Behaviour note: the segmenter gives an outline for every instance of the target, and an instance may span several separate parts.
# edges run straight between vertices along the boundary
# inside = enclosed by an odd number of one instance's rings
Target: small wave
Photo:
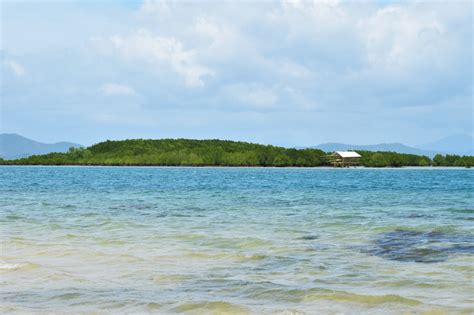
[[[412,306],[416,306],[422,303],[417,300],[403,297],[398,295],[389,294],[385,295],[368,295],[336,290],[321,288],[299,289],[294,289],[288,290],[283,287],[276,287],[272,288],[266,287],[262,287],[258,290],[252,290],[246,294],[246,297],[254,299],[270,299],[295,303],[308,302],[323,300],[350,303],[356,303],[374,306],[389,303],[394,303]]]
[[[262,260],[267,258],[267,256],[263,254],[248,254],[237,252],[232,252],[212,253],[196,252],[192,252],[186,255],[192,259],[213,260],[234,260],[243,262],[248,261],[253,261]]]
[[[161,304],[153,302],[151,302],[146,304],[147,309],[151,311],[155,311],[161,308],[162,307]]]
[[[12,264],[4,263],[0,263],[0,270],[14,270],[19,268],[20,266],[20,264]]]
[[[244,255],[243,260],[262,260],[267,258],[267,256],[262,254],[252,254],[250,255]]]
[[[456,213],[461,213],[472,214],[474,211],[474,209],[470,208],[449,208],[444,211]]]
[[[14,214],[9,214],[11,215],[7,215],[5,218],[8,220],[12,220],[11,221],[24,219],[24,217]]]
[[[228,248],[241,249],[249,249],[272,245],[272,241],[257,238],[247,237],[243,238],[214,238],[211,240],[205,242],[205,245],[211,246],[219,248],[223,248],[230,249]]]
[[[316,235],[305,235],[297,239],[302,240],[314,240],[318,239],[318,236]]]
[[[56,300],[73,300],[77,299],[81,297],[81,294],[77,292],[69,292],[61,294],[52,297],[51,299]]]
[[[175,274],[168,275],[164,274],[165,275],[157,275],[153,277],[153,282],[156,283],[178,283],[192,279],[192,276],[187,275]]]
[[[69,233],[63,236],[64,239],[69,239],[67,240],[71,239],[75,239],[79,238],[79,236],[75,234]]]
[[[19,269],[24,270],[34,269],[39,267],[39,265],[32,263],[12,263],[0,262],[0,272],[14,271]]]
[[[103,246],[123,245],[127,243],[126,242],[122,240],[118,239],[112,239],[98,238],[94,238],[95,241],[99,244]]]
[[[406,298],[401,296],[392,294],[382,295],[369,295],[359,294],[342,291],[333,291],[329,290],[325,292],[318,292],[310,293],[305,296],[303,300],[306,301],[317,300],[321,299],[342,302],[352,302],[356,303],[372,305],[376,305],[388,303],[394,303],[407,305],[412,306],[416,306],[422,303],[418,300]]]
[[[231,303],[223,301],[203,301],[205,302],[188,303],[184,303],[178,306],[173,310],[176,312],[197,313],[214,314],[249,314],[250,312],[246,307]]]

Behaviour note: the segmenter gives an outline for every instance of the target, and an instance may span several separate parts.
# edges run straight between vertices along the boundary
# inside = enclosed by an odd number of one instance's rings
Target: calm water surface
[[[390,313],[413,312],[469,313],[473,312],[474,232],[473,170],[463,169],[288,169],[235,168],[4,167],[0,167],[0,233],[1,239],[0,276],[0,312],[33,313],[63,312],[130,313],[280,313]]]

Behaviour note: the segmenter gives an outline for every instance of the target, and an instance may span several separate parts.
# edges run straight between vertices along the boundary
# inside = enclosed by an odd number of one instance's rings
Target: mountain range
[[[431,158],[438,153],[445,154],[474,155],[474,138],[468,135],[461,134],[459,135],[454,135],[441,139],[437,141],[414,147],[405,145],[401,143],[385,143],[370,145],[360,145],[337,143],[324,143],[313,147],[327,152],[349,150],[387,151],[420,155],[425,155]],[[59,142],[51,144],[43,143],[29,139],[17,134],[8,133],[0,134],[0,158],[7,159],[14,159],[39,154],[44,154],[52,152],[65,152],[71,147],[84,147],[78,143],[65,142]]]
[[[417,146],[417,148],[421,148],[427,150],[438,151],[436,152],[452,153],[460,155],[474,155],[474,138],[468,135],[462,134],[457,134],[432,142]]]
[[[5,133],[0,135],[0,158],[7,159],[15,159],[19,158],[26,157],[37,154],[44,154],[52,152],[65,152],[71,147],[82,147],[82,145],[74,143],[68,142],[59,142],[50,144],[38,142],[24,137],[20,135],[16,134],[11,134]]]
[[[390,151],[394,152],[421,155],[432,157],[440,152],[432,150],[426,150],[408,146],[400,143],[386,143],[370,145],[358,145],[338,143],[326,143],[311,147],[314,148],[320,149],[326,152],[341,151],[354,150],[377,151]]]
[[[315,146],[313,148],[321,149],[326,152],[350,150],[384,151],[391,151],[400,153],[404,153],[420,155],[425,155],[431,158],[438,153],[443,154],[474,155],[474,138],[468,135],[461,134],[459,135],[454,135],[441,139],[437,141],[413,147],[405,145],[401,143],[385,143],[370,145],[360,145],[337,143],[326,143]]]

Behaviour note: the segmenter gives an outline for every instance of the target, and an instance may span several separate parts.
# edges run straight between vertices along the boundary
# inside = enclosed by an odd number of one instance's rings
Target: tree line
[[[250,166],[285,167],[291,166],[302,167],[332,166],[327,152],[317,149],[301,149],[287,148],[243,142],[220,140],[162,139],[156,140],[132,139],[134,140],[110,141],[110,140],[93,145],[87,148],[71,148],[65,153],[52,153],[27,157],[14,160],[0,160],[0,164],[7,165],[110,165],[125,166],[129,165],[144,166]],[[388,152],[357,151],[361,156],[360,165],[370,167],[436,166],[462,166],[469,167],[474,165],[474,156],[440,155],[435,156],[433,160],[426,156]]]

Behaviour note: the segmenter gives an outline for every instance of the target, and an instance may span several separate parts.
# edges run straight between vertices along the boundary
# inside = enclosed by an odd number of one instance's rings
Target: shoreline
[[[224,169],[228,168],[229,169],[324,169],[359,170],[363,169],[380,170],[387,169],[385,170],[415,169],[432,170],[471,169],[470,167],[454,166],[413,166],[391,167],[368,167],[364,166],[348,167],[317,166],[284,166],[280,167],[272,166],[221,166],[215,165],[189,166],[185,165],[181,166],[155,165],[83,165],[69,164],[61,165],[39,164],[1,164],[0,167],[54,167],[75,168],[73,167],[82,168],[197,168]]]

